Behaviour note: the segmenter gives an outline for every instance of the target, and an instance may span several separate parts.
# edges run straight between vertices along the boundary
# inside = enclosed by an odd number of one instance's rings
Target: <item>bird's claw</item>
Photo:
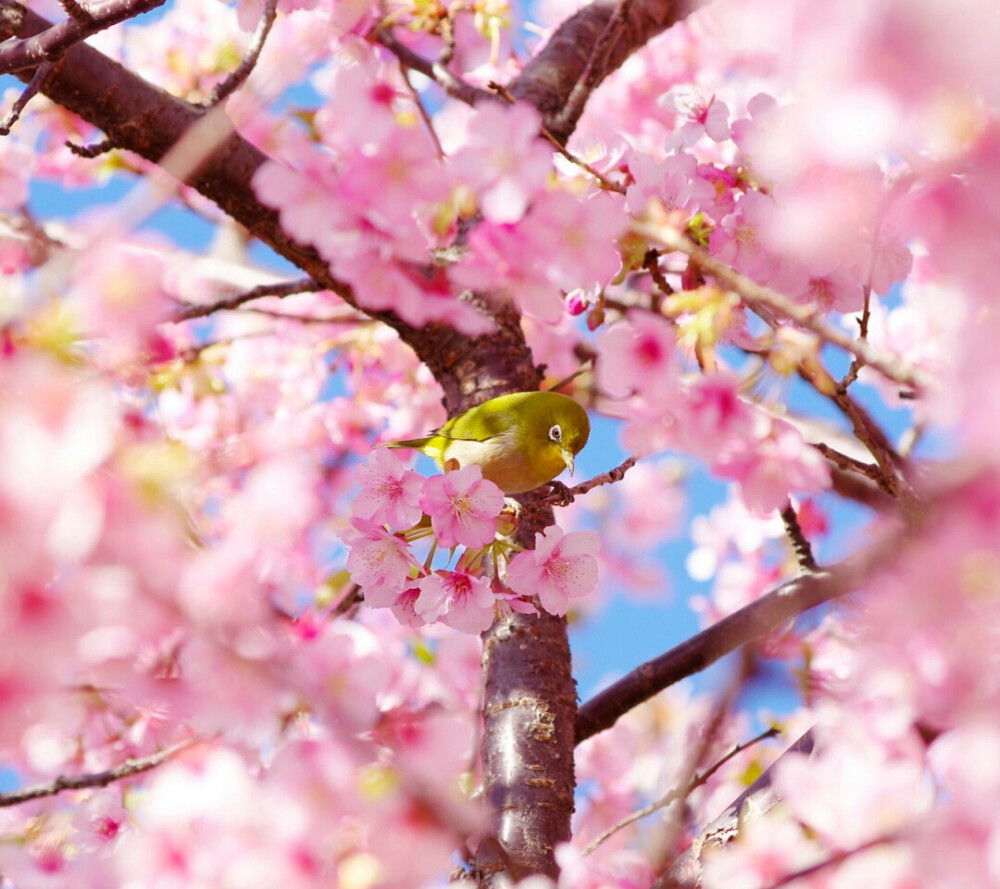
[[[565,484],[556,480],[552,480],[547,483],[551,488],[551,494],[558,498],[553,505],[566,506],[575,501],[575,496]]]

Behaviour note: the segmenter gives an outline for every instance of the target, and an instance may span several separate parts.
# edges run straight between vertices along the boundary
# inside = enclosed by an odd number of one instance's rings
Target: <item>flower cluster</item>
[[[506,502],[498,487],[482,477],[479,466],[471,465],[426,478],[406,468],[390,449],[379,446],[359,468],[360,491],[353,502],[349,527],[341,534],[350,551],[346,563],[353,581],[362,587],[367,605],[390,608],[401,622],[415,627],[437,621],[466,632],[482,632],[492,624],[498,604],[528,613],[536,611],[531,598],[537,596],[543,609],[553,614],[566,614],[571,599],[583,598],[596,587],[598,536],[589,530],[565,534],[555,525],[536,536],[535,549],[511,555],[515,545],[497,532],[498,520]],[[438,545],[447,549],[466,548],[454,569],[431,569],[431,560]],[[432,536],[432,550],[422,565],[411,550],[413,541]],[[497,570],[506,563],[507,590]]]

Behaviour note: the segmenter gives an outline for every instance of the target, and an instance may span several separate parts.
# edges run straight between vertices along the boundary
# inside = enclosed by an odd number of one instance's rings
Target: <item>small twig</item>
[[[316,292],[327,289],[311,278],[260,285],[247,291],[238,292],[210,303],[187,305],[179,311],[173,320],[183,321],[206,316],[219,311],[233,310],[248,302],[261,298],[272,296],[277,297],[285,297],[301,293]]]
[[[675,291],[666,279],[665,275],[659,265],[659,253],[655,250],[648,250],[643,259],[643,266],[650,275],[653,282],[665,297],[672,295]]]
[[[76,0],[59,0],[60,4],[71,18],[83,24],[89,24],[93,18],[92,14]]]
[[[913,512],[919,509],[919,498],[900,470],[904,462],[887,438],[881,428],[855,400],[844,390],[839,389],[829,397],[839,407],[851,424],[856,437],[870,452],[878,465],[886,490],[899,500],[902,507],[908,512]]]
[[[584,361],[581,367],[566,377],[563,378],[547,389],[549,391],[558,392],[570,383],[588,371],[593,369],[593,359],[589,359]]]
[[[66,139],[64,144],[72,153],[82,158],[89,159],[95,158],[116,148],[115,142],[110,138],[106,138],[90,145],[81,145]]]
[[[40,33],[23,39],[9,39],[0,44],[0,74],[12,73],[59,59],[69,50],[93,34],[162,5],[166,0],[105,0],[96,11],[83,18],[72,17],[63,22],[53,25]]]
[[[810,756],[813,750],[814,740],[811,728],[771,763],[767,768],[714,819],[695,836],[688,847],[670,866],[653,885],[650,889],[678,889],[702,885],[702,862],[707,852],[723,847],[737,838],[744,827],[752,821],[764,818],[782,800],[773,786],[774,777],[783,762],[797,755]]]
[[[546,127],[542,125],[541,134],[564,158],[585,171],[599,182],[603,189],[621,194],[625,194],[627,190],[626,186],[612,181],[606,177],[591,165],[569,151]]]
[[[471,85],[454,74],[443,65],[427,60],[397,40],[389,28],[383,28],[376,31],[370,38],[390,51],[406,67],[421,73],[437,84],[450,96],[469,105],[473,105],[484,99],[495,100],[496,96],[490,92]]]
[[[854,856],[870,850],[879,846],[900,842],[900,837],[896,835],[887,835],[874,838],[849,849],[838,850],[834,852],[827,858],[812,865],[787,874],[768,885],[765,889],[779,889],[796,881],[813,875],[829,867],[837,865]]]
[[[557,491],[542,498],[527,508],[536,511],[548,506],[565,503],[568,497],[570,501],[577,496],[585,494],[596,487],[621,481],[627,471],[633,467],[639,458],[635,456],[630,456],[616,467],[589,480],[572,487],[568,487],[563,491]]]
[[[805,536],[799,523],[797,513],[790,502],[781,512],[786,534],[790,542],[798,563],[803,570],[809,572],[815,572],[819,570],[813,554],[810,542]]]
[[[799,371],[800,377],[814,387],[818,393],[831,400],[850,422],[855,437],[869,452],[875,460],[881,486],[899,502],[904,511],[912,514],[920,509],[919,497],[903,473],[906,463],[893,446],[880,426],[846,389],[838,385],[824,368],[816,361],[808,370],[800,364]]]
[[[32,800],[56,795],[62,791],[105,787],[117,781],[151,770],[201,739],[190,738],[143,758],[129,759],[112,769],[96,773],[72,776],[68,775],[61,775],[51,781],[7,793],[0,794],[0,807],[8,807]]]
[[[399,60],[400,72],[421,118],[434,145],[438,158],[445,159],[445,153],[435,129],[432,120],[425,107],[418,92],[413,85],[409,77],[409,69]]]
[[[589,164],[574,155],[543,125],[540,129],[540,135],[544,138],[553,146],[555,150],[570,162],[584,170],[598,181],[605,190],[625,194],[627,190],[625,186],[611,181]],[[505,86],[495,81],[490,81],[488,86],[495,94],[509,104],[515,104],[517,100]]]
[[[771,727],[744,743],[736,745],[720,759],[703,772],[697,773],[681,788],[675,788],[658,800],[631,814],[601,834],[586,847],[582,855],[589,855],[614,834],[631,824],[678,800],[688,797],[694,790],[703,785],[722,767],[745,750],[764,740],[778,736],[781,732],[775,727]]]
[[[15,102],[10,110],[0,123],[0,135],[4,136],[8,135],[28,103],[37,93],[41,91],[55,64],[48,61],[38,67],[31,79]]]
[[[636,233],[662,244],[669,249],[684,253],[706,272],[734,291],[749,305],[778,313],[819,336],[821,340],[836,346],[857,357],[889,379],[908,387],[920,390],[928,388],[931,383],[930,377],[898,355],[875,348],[866,340],[855,339],[825,321],[816,307],[797,303],[785,295],[761,285],[718,260],[671,225],[657,222],[636,226]]]
[[[277,14],[277,0],[265,0],[263,11],[246,53],[238,67],[213,89],[207,98],[200,103],[201,107],[208,109],[218,104],[230,95],[246,81],[256,65]]]
[[[877,465],[865,462],[849,456],[823,442],[814,442],[810,444],[828,460],[840,469],[846,472],[862,475],[879,485],[881,489],[889,493],[885,485],[883,477]]]
[[[456,38],[454,24],[450,11],[441,21],[440,28],[442,40],[442,48],[439,54],[437,64],[442,67],[446,68],[453,60],[456,48]]]
[[[552,121],[553,130],[561,131],[575,124],[582,114],[584,107],[592,92],[605,76],[607,59],[626,26],[631,5],[631,0],[620,0],[593,47],[585,67],[559,112]]]
[[[292,312],[287,312],[251,306],[242,310],[246,313],[282,320],[294,321],[304,324],[329,325],[362,325],[374,323],[372,319],[365,315],[353,312],[339,316],[328,316],[324,317],[300,314]]]
[[[360,586],[353,583],[348,585],[345,591],[341,596],[330,608],[328,614],[329,618],[335,618],[344,616],[349,617],[357,608],[364,601],[364,597]]]
[[[870,315],[871,288],[870,283],[866,283],[863,290],[863,307],[861,317],[858,321],[860,340],[867,340]],[[856,380],[864,363],[856,356],[852,361],[846,374],[840,384],[840,388],[846,391]]]

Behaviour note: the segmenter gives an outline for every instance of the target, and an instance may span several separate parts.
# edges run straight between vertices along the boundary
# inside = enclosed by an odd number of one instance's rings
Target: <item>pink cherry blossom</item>
[[[433,530],[440,544],[448,549],[456,546],[479,547],[492,542],[496,533],[496,519],[504,505],[504,495],[496,485],[484,479],[478,466],[470,465],[463,468],[428,478],[423,483],[419,500],[422,510],[430,517]]]
[[[422,478],[419,474],[407,469],[393,452],[384,447],[373,450],[367,462],[359,466],[358,473],[361,489],[352,504],[354,514],[377,523],[383,523],[394,529],[401,530],[411,527],[420,519],[422,512],[419,502]]]
[[[661,203],[666,210],[685,210],[693,214],[714,199],[715,195],[712,185],[700,177],[696,158],[689,154],[674,154],[660,160],[655,160],[647,154],[636,152],[628,156],[628,169],[634,182],[627,191],[627,208],[634,214],[642,213],[653,199]]]
[[[380,524],[359,517],[350,519],[350,526],[341,533],[342,540],[351,548],[347,560],[347,568],[355,582],[364,588],[367,603],[376,607],[388,607],[403,589],[417,565],[405,541],[388,531]]]
[[[464,142],[451,156],[449,165],[453,175],[476,193],[485,219],[498,224],[514,223],[522,218],[536,193],[541,192],[552,169],[552,148],[540,139],[541,119],[536,110],[526,103],[507,107],[491,103],[477,106],[475,115],[467,123],[468,131]]]
[[[512,559],[508,567],[508,581],[511,589],[522,595],[538,597],[544,609],[552,614],[561,615],[567,612],[571,600],[583,598],[594,590],[598,576],[597,563],[594,555],[600,547],[600,538],[593,531],[575,531],[567,533],[554,524],[537,536],[535,549],[519,553]]]
[[[493,621],[495,601],[488,579],[460,571],[438,571],[421,579],[418,584],[420,592],[414,606],[417,613],[428,623],[438,620],[447,625],[466,632],[479,633],[489,628]]]
[[[27,200],[29,195],[29,181],[35,162],[35,154],[28,146],[7,135],[0,148],[0,209],[7,211],[19,209]]]
[[[830,472],[828,466],[816,450],[808,446],[797,429],[782,420],[760,416],[756,421],[753,437],[743,442],[735,441],[722,456],[715,461],[714,467],[722,477],[733,479],[738,482],[743,499],[752,510],[763,513],[784,508],[791,492],[812,493],[825,489],[830,484]]]
[[[659,399],[667,396],[676,388],[679,370],[675,355],[676,332],[673,326],[663,318],[643,312],[633,312],[626,323],[614,326],[603,335],[601,341],[601,359],[597,365],[597,377],[600,388],[610,396],[619,398],[638,393],[650,399]]]

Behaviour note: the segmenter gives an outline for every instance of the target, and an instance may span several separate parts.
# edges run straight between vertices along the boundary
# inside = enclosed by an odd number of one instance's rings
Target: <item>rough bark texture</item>
[[[509,91],[515,98],[531,102],[542,114],[545,125],[556,139],[565,144],[574,130],[589,94],[632,53],[697,8],[700,0],[597,0],[578,11],[558,28],[540,52],[530,60],[521,73],[509,86]]]
[[[484,636],[485,700],[483,754],[484,791],[493,819],[493,836],[479,848],[476,865],[485,886],[496,885],[501,873],[518,881],[535,872],[557,877],[554,855],[555,844],[569,840],[574,788],[573,731],[576,707],[575,687],[570,670],[570,653],[565,619],[543,614],[537,616],[517,614],[497,622]]]

